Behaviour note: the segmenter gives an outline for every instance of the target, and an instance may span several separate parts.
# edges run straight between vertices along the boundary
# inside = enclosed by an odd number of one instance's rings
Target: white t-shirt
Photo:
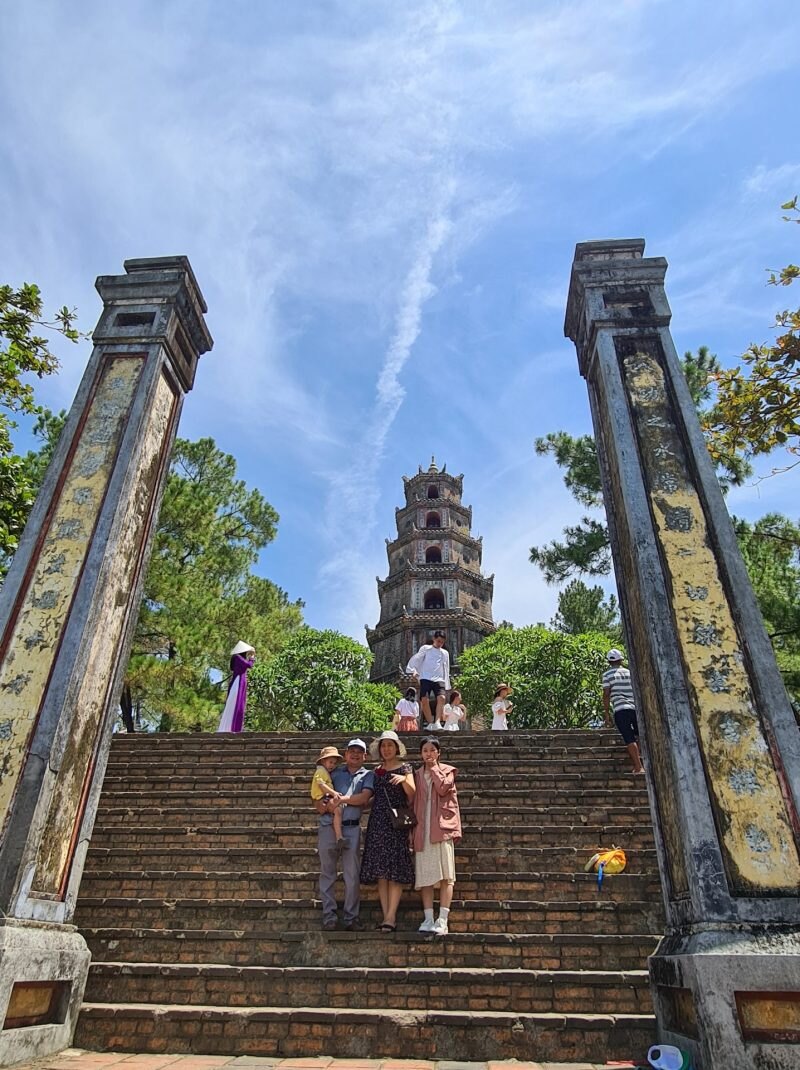
[[[444,721],[444,730],[451,731],[458,731],[460,728],[460,723],[465,717],[464,711],[460,705],[451,705],[448,703],[443,707]]]
[[[406,671],[417,675],[420,679],[443,683],[446,689],[450,690],[450,662],[448,650],[439,648],[432,644],[425,644],[417,652],[409,661]]]
[[[401,718],[404,717],[418,719],[419,715],[419,704],[415,701],[411,701],[402,697],[395,706],[395,710]]]
[[[506,699],[497,699],[492,704],[492,711],[493,717],[492,726],[492,730],[508,730],[507,715],[507,709],[510,704]]]

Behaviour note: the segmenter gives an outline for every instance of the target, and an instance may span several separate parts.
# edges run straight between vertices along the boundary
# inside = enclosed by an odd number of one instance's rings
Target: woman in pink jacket
[[[426,737],[421,740],[420,751],[423,765],[414,773],[415,784],[414,807],[417,823],[413,831],[413,847],[415,854],[415,888],[420,891],[424,913],[424,919],[418,931],[444,935],[448,934],[448,920],[455,879],[454,844],[461,839],[462,829],[455,782],[457,769],[440,761],[441,745],[436,737]],[[439,916],[434,922],[434,888],[439,886],[440,910]]]

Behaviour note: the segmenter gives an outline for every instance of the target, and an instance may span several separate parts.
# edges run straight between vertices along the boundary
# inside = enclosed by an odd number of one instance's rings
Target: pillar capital
[[[198,358],[212,348],[213,341],[204,320],[207,306],[187,256],[164,257],[128,259],[124,263],[126,275],[98,276],[95,285],[105,307],[93,334],[95,345],[116,348],[132,348],[160,343],[164,345],[172,367],[184,392],[192,389]]]
[[[571,274],[564,328],[565,334],[576,346],[581,374],[586,377],[596,332],[606,327],[661,328],[669,325],[671,314],[664,290],[664,280],[668,264],[664,257],[648,258],[643,257],[645,239],[617,239],[577,243]]]

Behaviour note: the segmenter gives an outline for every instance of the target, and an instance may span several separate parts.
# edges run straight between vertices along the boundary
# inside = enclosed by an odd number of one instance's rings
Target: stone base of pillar
[[[768,930],[759,933],[708,931],[686,936],[666,936],[649,962],[653,998],[659,1025],[659,1040],[690,1052],[695,1070],[719,1070],[730,1067],[739,1070],[795,1070],[800,1064],[800,930]]]
[[[73,926],[47,924],[6,918],[0,924],[0,1014],[3,1020],[0,1035],[0,1067],[48,1056],[70,1046],[82,1000],[91,958],[86,942]]]

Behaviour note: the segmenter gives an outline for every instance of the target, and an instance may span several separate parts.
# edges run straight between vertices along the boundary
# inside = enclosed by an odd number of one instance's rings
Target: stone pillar
[[[113,722],[138,612],[141,589],[183,398],[193,384],[198,357],[213,346],[203,316],[207,308],[185,256],[125,261],[126,275],[97,278],[104,309],[94,334],[94,349],[53,459],[0,596],[0,938],[0,1066],[52,1052],[70,1043],[91,956],[84,941],[70,924],[103,777]]]
[[[572,270],[564,333],[576,344],[581,374],[587,379],[614,559],[643,738],[667,918],[667,933],[649,964],[660,1039],[692,1051],[696,1066],[707,1070],[798,1067],[800,1059],[800,737],[740,553],[669,330],[671,314],[664,290],[665,259],[643,258],[644,240],[579,243]]]

